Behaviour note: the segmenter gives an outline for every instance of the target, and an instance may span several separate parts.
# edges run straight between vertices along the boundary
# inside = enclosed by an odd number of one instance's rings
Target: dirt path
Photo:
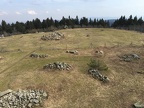
[[[31,52],[27,54],[23,57],[19,59],[19,60],[15,62],[5,69],[0,72],[0,74],[1,74],[8,70],[17,64],[29,55],[37,50],[38,49],[34,50]]]

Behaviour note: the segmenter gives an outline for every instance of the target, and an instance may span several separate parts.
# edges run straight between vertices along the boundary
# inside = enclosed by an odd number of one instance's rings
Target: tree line
[[[115,21],[112,25],[112,27],[120,29],[133,30],[137,31],[144,32],[144,22],[142,18],[143,17],[137,18],[137,16],[134,16],[134,18],[131,14],[129,17],[129,18],[124,17],[126,16],[121,16],[119,19],[115,20]]]
[[[11,23],[13,24],[8,23],[4,20],[1,21],[0,30],[0,34],[3,34],[8,36],[9,35],[13,34],[30,33],[45,31],[52,31],[57,29],[74,28],[92,27],[109,27],[109,22],[104,20],[105,19],[91,19],[91,18],[89,19],[85,17],[83,17],[79,19],[77,15],[75,18],[71,18],[70,16],[67,18],[66,18],[63,16],[61,20],[53,20],[52,16],[51,18],[43,19],[41,22],[41,20],[37,18],[32,20],[32,21],[20,22],[16,21],[16,23]]]
[[[42,32],[53,31],[53,30],[69,28],[78,28],[91,27],[96,28],[96,27],[100,28],[104,28],[109,27],[120,29],[133,30],[137,31],[144,32],[144,22],[142,18],[143,17],[138,18],[135,16],[130,15],[129,18],[124,17],[126,16],[121,16],[119,19],[115,20],[113,24],[112,23],[111,27],[109,21],[107,21],[103,19],[94,19],[83,17],[79,19],[79,18],[77,15],[75,18],[71,18],[70,16],[67,18],[66,18],[63,16],[61,20],[53,20],[52,16],[51,18],[43,19],[41,22],[41,20],[37,18],[32,20],[33,21],[20,22],[16,21],[16,23],[8,23],[4,20],[1,21],[0,28],[0,35],[3,34],[6,36],[9,36],[13,34],[29,33]]]

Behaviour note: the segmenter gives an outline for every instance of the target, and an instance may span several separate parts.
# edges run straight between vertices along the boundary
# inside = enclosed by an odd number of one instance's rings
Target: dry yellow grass
[[[59,41],[44,41],[40,40],[41,36],[47,33],[23,34],[5,38],[0,40],[0,48],[8,52],[0,52],[0,54],[4,59],[0,60],[0,91],[8,89],[12,89],[16,90],[19,88],[25,89],[28,88],[41,88],[47,90],[49,93],[49,98],[45,102],[44,108],[131,108],[133,103],[139,101],[144,100],[144,79],[143,81],[144,75],[140,74],[137,74],[137,71],[143,71],[144,55],[143,46],[144,38],[144,34],[132,31],[119,30],[109,29],[94,29],[90,28],[86,29],[74,29],[60,30],[64,35],[65,33],[65,38]],[[104,61],[108,65],[109,69],[107,72],[101,72],[110,78],[110,82],[106,84],[94,79],[87,74],[87,64],[91,58],[97,58],[94,53],[95,50],[103,50],[105,54],[100,59]],[[64,71],[48,71],[43,71],[42,66],[48,63],[54,62],[57,61],[65,62],[70,64],[74,67],[70,72]],[[126,53],[134,53],[139,54],[141,58],[140,60],[129,63],[124,62],[119,60],[118,56]],[[33,52],[44,54],[49,54],[48,58],[42,59],[37,59],[28,57]],[[79,55],[71,55],[64,52],[68,49],[75,49],[79,51]]]

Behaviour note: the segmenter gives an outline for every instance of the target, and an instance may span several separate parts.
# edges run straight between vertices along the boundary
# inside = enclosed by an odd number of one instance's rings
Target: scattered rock
[[[78,55],[78,51],[76,50],[67,50],[66,53],[70,53],[73,54]]]
[[[95,52],[95,56],[100,57],[104,56],[104,51],[100,50],[96,50]]]
[[[65,70],[69,71],[71,68],[72,67],[68,64],[63,62],[53,62],[55,63],[50,63],[45,65],[44,67],[43,65],[43,69],[48,69],[61,70]]]
[[[56,32],[54,32],[48,35],[49,36],[43,35],[41,38],[41,39],[46,41],[47,40],[59,40],[65,37],[64,36],[62,33]]]
[[[29,56],[35,58],[45,58],[49,56],[46,54],[41,54],[33,53]]]
[[[110,81],[109,80],[109,78],[105,76],[102,75],[98,70],[94,69],[89,69],[88,72],[88,74],[92,75],[93,78],[98,79],[101,81],[106,82]]]
[[[120,56],[121,60],[125,61],[126,62],[132,62],[130,61],[141,59],[139,58],[141,57],[136,54],[126,54],[122,56]]]
[[[22,90],[14,91],[9,89],[3,92],[0,92],[0,108],[33,108],[31,107],[42,105],[42,102],[43,100],[48,98],[48,93],[46,91],[40,90]]]
[[[95,53],[98,54],[103,55],[104,53],[102,50],[98,51],[100,50],[96,50]]]

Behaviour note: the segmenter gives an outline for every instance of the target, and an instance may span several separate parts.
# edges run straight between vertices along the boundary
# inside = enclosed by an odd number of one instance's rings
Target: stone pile
[[[33,53],[29,56],[35,58],[45,58],[49,56],[46,54],[41,54]]]
[[[46,91],[40,90],[22,90],[14,91],[9,89],[3,92],[0,92],[0,108],[31,108],[35,106],[42,106],[43,102],[43,100],[48,98],[48,95]]]
[[[108,77],[102,75],[98,70],[94,69],[89,69],[88,72],[88,74],[92,75],[92,77],[99,80],[104,82],[108,82],[109,81]]]
[[[66,53],[68,53],[78,55],[78,51],[76,50],[67,50]]]
[[[41,38],[41,39],[46,41],[47,40],[59,40],[63,38],[64,38],[64,34],[58,32],[54,32],[48,35],[49,36],[43,35]]]
[[[44,67],[43,65],[43,69],[47,69],[60,70],[65,70],[69,71],[71,68],[72,67],[68,64],[63,62],[53,62],[55,63],[50,63],[45,65]]]
[[[126,54],[122,56],[120,56],[121,60],[128,62],[132,62],[131,61],[140,59],[140,57],[136,54]]]

